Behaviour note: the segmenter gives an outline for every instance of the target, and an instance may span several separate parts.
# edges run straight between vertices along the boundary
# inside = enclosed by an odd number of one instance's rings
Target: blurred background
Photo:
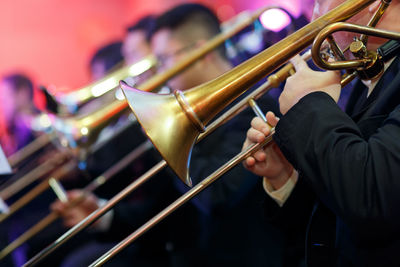
[[[112,41],[122,39],[126,28],[142,16],[151,13],[159,13],[179,3],[190,2],[186,0],[48,0],[1,0],[0,5],[0,76],[14,71],[23,72],[32,77],[35,83],[53,87],[58,91],[68,91],[73,90],[88,83],[90,79],[88,64],[91,56],[97,48]],[[252,10],[269,5],[278,5],[284,7],[296,18],[301,14],[311,12],[312,2],[296,0],[254,0],[250,1],[236,0],[203,0],[196,1],[212,7],[218,15],[221,21],[227,20],[236,14],[244,10]]]

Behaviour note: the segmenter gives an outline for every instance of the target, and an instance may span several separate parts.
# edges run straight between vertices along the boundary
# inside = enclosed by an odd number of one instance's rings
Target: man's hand
[[[69,202],[64,203],[59,200],[51,204],[51,209],[59,214],[63,217],[65,227],[72,227],[78,223],[85,218],[94,211],[99,208],[98,203],[98,198],[94,195],[89,193],[85,193],[81,190],[72,190],[67,192]],[[85,195],[82,201],[75,206],[71,207],[70,203],[74,202],[76,199],[80,198],[84,193]]]
[[[285,184],[290,177],[293,171],[293,167],[286,159],[276,144],[272,142],[263,149],[258,151],[244,161],[244,166],[249,170],[257,175],[265,177],[276,190]],[[262,142],[271,132],[271,126],[274,127],[278,124],[278,119],[272,112],[268,112],[266,116],[269,125],[260,118],[256,117],[252,120],[251,125],[252,127],[248,130],[246,139],[243,145],[243,149],[253,144]]]
[[[321,91],[326,93],[332,97],[337,102],[339,98],[341,89],[340,83],[341,77],[339,71],[328,71],[324,72],[311,70],[305,61],[298,55],[290,59],[296,71],[295,74],[287,79],[284,89],[279,98],[280,110],[283,115],[303,97],[312,92]]]

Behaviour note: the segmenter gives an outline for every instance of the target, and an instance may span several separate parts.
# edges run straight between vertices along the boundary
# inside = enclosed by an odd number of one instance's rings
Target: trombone
[[[203,57],[208,53],[220,45],[226,40],[253,23],[266,9],[269,9],[273,7],[268,7],[249,14],[241,14],[240,20],[233,25],[232,27],[213,38],[198,49],[192,52],[177,64],[167,71],[154,76],[144,83],[139,86],[142,90],[151,91],[156,89],[166,82],[166,81],[179,73],[199,59]],[[78,144],[82,146],[86,146],[92,143],[96,134],[104,126],[110,121],[117,117],[126,110],[128,111],[126,101],[115,101],[105,108],[98,110],[86,116],[77,117],[64,120],[62,123],[68,126],[73,140],[77,140]],[[8,248],[15,249],[15,244],[10,244],[7,249],[0,252],[1,256],[12,251]],[[31,234],[24,236],[30,238]],[[39,228],[35,226],[35,231]]]
[[[374,52],[366,51],[366,34],[389,39],[400,40],[400,33],[374,29],[368,26],[361,26],[338,22],[328,26],[328,24],[346,19],[375,1],[363,0],[349,0],[312,23],[288,37],[271,48],[254,57],[231,71],[210,82],[192,89],[183,93],[177,91],[161,100],[157,95],[153,98],[148,94],[128,89],[125,85],[124,91],[132,109],[145,129],[148,135],[159,151],[170,164],[180,178],[190,182],[184,160],[181,166],[174,165],[176,160],[182,160],[182,155],[176,156],[165,150],[165,142],[170,145],[169,149],[176,144],[175,140],[178,139],[184,143],[183,147],[188,148],[187,160],[190,160],[190,150],[199,134],[199,130],[205,131],[205,124],[210,121],[212,117],[239,95],[258,78],[265,76],[273,70],[271,66],[280,66],[282,61],[286,61],[310,44],[313,39],[316,46],[313,50],[313,58],[321,56],[319,48],[325,37],[336,31],[345,30],[363,34],[361,38],[351,44],[350,50],[358,59],[353,61],[342,60],[328,66],[333,68],[352,69],[363,78],[373,78],[383,72],[382,56]],[[247,157],[270,142],[272,138],[272,134],[261,143],[248,147],[162,211],[93,263],[89,266],[101,266],[123,249],[178,208],[196,195],[220,177],[232,167],[239,163]],[[161,113],[161,108],[157,108],[156,113],[162,121],[161,125],[157,125],[165,135],[164,123],[171,124],[171,119],[180,124],[184,124],[189,137],[181,136],[182,140],[175,137],[173,141],[169,140],[170,135],[164,139],[156,140],[159,136],[158,129],[154,129],[154,118],[147,117],[142,113],[141,104],[137,103],[144,101],[153,108],[152,102],[162,105],[170,110],[174,107],[181,110],[169,112],[165,115]],[[390,3],[383,1],[375,15],[369,24],[373,25]],[[326,60],[320,59],[320,63],[328,64]]]
[[[9,163],[12,168],[15,168],[24,161],[32,155],[41,149],[49,144],[55,139],[55,135],[51,133],[49,134],[43,134],[38,137],[30,143],[24,147],[17,151],[9,157],[8,158]]]
[[[270,73],[311,44],[314,39],[323,28],[334,22],[343,21],[356,14],[375,0],[349,0],[298,31],[223,75],[212,81],[194,88],[183,93],[178,91],[168,95],[156,95],[144,92],[131,90],[127,86],[122,85],[125,94],[131,107],[153,143],[166,160],[159,163],[113,198],[104,206],[90,215],[80,223],[71,229],[25,264],[25,266],[33,266],[52,251],[107,211],[127,194],[133,191],[139,184],[144,182],[156,172],[165,167],[167,161],[180,178],[188,184],[191,183],[187,170],[187,164],[194,141],[199,135],[199,130],[206,131],[205,124],[225,106],[231,102],[247,88]],[[265,144],[256,144],[241,153],[199,184],[168,207],[94,263],[94,266],[101,265],[156,224],[205,188],[235,164],[241,161],[252,152],[263,146]],[[153,117],[146,116],[144,109],[152,108]],[[173,133],[171,129],[176,125],[180,125],[178,133]],[[160,117],[162,120],[161,131],[153,127],[158,126]],[[155,141],[154,136],[158,137],[162,136],[161,140]],[[161,104],[169,110],[162,110]],[[169,123],[169,127],[165,127],[165,123]],[[175,155],[170,153],[175,150]]]
[[[111,167],[105,172],[101,175],[96,178],[86,186],[83,190],[84,193],[81,196],[70,203],[70,208],[80,204],[85,198],[87,193],[92,192],[114,177],[118,172],[126,167],[130,164],[147,150],[151,147],[151,143],[148,141],[143,143],[136,148]],[[42,219],[28,230],[0,251],[0,260],[1,260],[17,248],[47,227],[49,225],[61,216],[54,211]],[[71,169],[76,165],[76,161],[71,161],[67,165],[62,167],[61,172],[65,169],[67,173]],[[43,182],[47,183],[51,181],[51,178]],[[61,175],[55,175],[56,179]]]
[[[78,108],[90,101],[96,99],[113,90],[117,87],[119,81],[128,77],[136,78],[152,68],[156,65],[156,59],[152,54],[135,63],[118,69],[108,74],[103,78],[87,86],[70,93],[57,96],[61,114],[70,113],[75,113]],[[5,190],[0,191],[0,197],[5,200],[50,171],[56,167],[52,162],[54,160],[49,160],[27,174],[20,178],[17,177],[19,181],[14,181],[17,179],[12,179],[1,187]],[[8,159],[11,167],[15,168],[40,150],[56,140],[57,136],[53,130],[48,133],[42,134],[30,143],[12,155]],[[37,117],[39,122],[45,121],[46,127],[50,122],[50,115],[42,114]]]
[[[66,109],[60,113],[64,113],[68,110],[72,112],[84,104],[94,99],[96,99],[116,88],[119,80],[129,77],[135,78],[139,76],[155,66],[156,62],[155,56],[151,55],[135,63],[121,68],[112,72],[101,79],[83,88],[68,94],[60,96],[61,108]],[[63,165],[71,165],[72,158],[74,152],[63,149],[53,157],[48,159],[22,176],[16,175],[4,184],[0,193],[0,198],[5,201],[26,187],[45,175],[50,175],[58,179],[67,174],[66,170],[70,170],[74,169]],[[10,164],[14,168],[48,145],[57,140],[57,135],[53,130],[38,137],[29,144],[9,157]],[[0,223],[9,217],[49,187],[46,179],[10,206],[7,213],[0,214]],[[41,114],[38,118],[39,123],[45,120],[45,124],[49,124],[51,115]],[[62,139],[62,147],[66,141]]]
[[[122,67],[116,70],[112,71],[104,77],[97,81],[87,86],[69,93],[56,96],[57,101],[61,104],[62,107],[71,113],[75,113],[78,108],[90,101],[99,97],[117,88],[119,80],[122,80],[132,76],[133,80],[156,66],[157,61],[154,55],[150,55],[142,59],[137,62],[127,66]],[[63,109],[61,113],[65,112]]]

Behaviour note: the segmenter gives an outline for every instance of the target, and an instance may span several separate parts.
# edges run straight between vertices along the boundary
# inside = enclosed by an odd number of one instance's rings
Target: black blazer
[[[348,115],[340,110],[336,104],[327,94],[320,92],[312,93],[301,99],[280,121],[276,128],[274,139],[288,159],[300,173],[300,180],[291,197],[296,198],[298,190],[310,190],[302,195],[312,197],[315,193],[320,204],[311,211],[313,219],[309,222],[307,232],[307,259],[309,266],[400,266],[400,236],[400,210],[397,206],[400,202],[400,140],[400,60],[396,58],[369,97],[365,99],[367,88],[359,84],[348,101]],[[282,209],[278,212],[293,211],[300,201],[288,201],[286,209]]]

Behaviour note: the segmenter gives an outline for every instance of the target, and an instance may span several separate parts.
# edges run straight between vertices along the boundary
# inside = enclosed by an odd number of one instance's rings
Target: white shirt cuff
[[[287,199],[288,199],[296,184],[298,179],[298,171],[294,170],[291,176],[283,186],[277,190],[274,190],[272,186],[269,182],[264,176],[263,181],[263,187],[267,194],[281,207],[283,206]]]

